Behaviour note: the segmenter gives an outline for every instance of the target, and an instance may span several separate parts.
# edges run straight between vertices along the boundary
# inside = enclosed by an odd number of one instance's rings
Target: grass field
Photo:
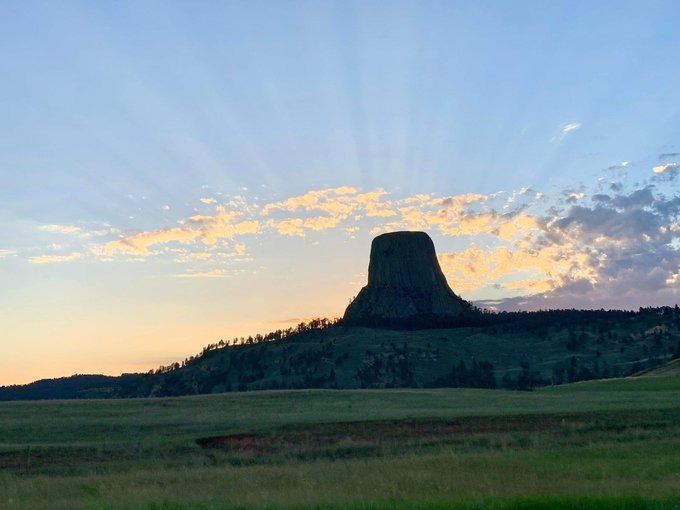
[[[236,393],[164,399],[15,402],[0,403],[0,508],[111,508],[384,508],[537,509],[552,508],[631,509],[680,507],[680,377],[656,376],[579,383],[527,392],[464,389],[331,391],[327,390]]]

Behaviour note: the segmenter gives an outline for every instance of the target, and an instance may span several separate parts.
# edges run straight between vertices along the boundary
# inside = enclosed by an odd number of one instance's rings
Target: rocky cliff
[[[425,232],[395,232],[378,236],[372,241],[369,266],[368,283],[344,312],[343,324],[351,326],[386,327],[395,328],[420,328],[453,326],[461,323],[463,318],[471,312],[471,305],[451,291],[439,265],[431,238]]]

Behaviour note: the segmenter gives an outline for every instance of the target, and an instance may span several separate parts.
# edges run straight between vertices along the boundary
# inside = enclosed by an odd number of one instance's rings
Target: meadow
[[[571,508],[610,509],[680,508],[680,379],[672,369],[664,375],[582,382],[528,392],[474,389],[309,390],[252,392],[171,398],[12,402],[0,403],[0,508],[16,509],[71,508],[121,509],[332,508],[514,509]]]

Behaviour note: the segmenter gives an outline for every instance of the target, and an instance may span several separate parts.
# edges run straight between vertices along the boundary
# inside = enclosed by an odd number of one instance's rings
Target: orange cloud
[[[98,255],[110,256],[116,253],[121,253],[139,255],[146,255],[150,254],[149,247],[160,244],[167,244],[172,242],[189,243],[199,239],[206,245],[213,245],[220,239],[232,239],[235,235],[256,234],[260,228],[259,222],[255,220],[236,221],[243,215],[239,212],[229,211],[223,206],[217,206],[215,215],[194,215],[179,223],[186,226],[168,228],[152,231],[142,232],[103,244],[92,247],[92,251]]]
[[[189,242],[194,240],[200,236],[200,231],[187,228],[182,228],[176,227],[140,233],[124,237],[118,240],[108,242],[102,246],[93,247],[94,252],[99,255],[112,255],[118,253],[140,255],[148,255],[150,246],[175,242]]]
[[[655,174],[660,174],[670,169],[673,169],[679,166],[678,165],[677,163],[668,163],[662,165],[654,166],[652,169]]]
[[[208,271],[202,272],[187,273],[177,274],[173,277],[180,278],[224,278],[228,276],[224,269],[216,269]]]
[[[80,258],[83,254],[76,252],[74,252],[68,255],[45,255],[30,257],[29,262],[33,264],[40,264],[59,263],[72,261]]]
[[[596,279],[595,269],[591,267],[588,255],[577,250],[571,244],[561,245],[551,245],[538,249],[523,249],[516,247],[501,246],[488,250],[472,247],[458,253],[443,253],[438,256],[443,270],[453,288],[462,291],[471,290],[498,284],[506,288],[528,292],[549,291],[561,285],[565,277]]]
[[[299,196],[293,197],[283,201],[266,204],[262,209],[262,214],[267,215],[274,210],[279,210],[292,212],[298,210],[320,210],[332,214],[340,214],[347,215],[351,213],[355,206],[348,200],[344,198],[347,195],[356,195],[359,191],[355,188],[347,186],[332,188],[311,191]]]
[[[299,218],[286,220],[276,221],[272,221],[268,222],[269,226],[274,228],[279,234],[289,236],[298,236],[303,237],[305,234],[302,228],[303,224],[303,220]]]

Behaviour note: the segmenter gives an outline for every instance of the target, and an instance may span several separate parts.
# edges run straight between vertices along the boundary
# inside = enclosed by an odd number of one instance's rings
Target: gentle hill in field
[[[448,329],[398,330],[351,327],[321,319],[284,331],[209,345],[198,355],[145,374],[130,374],[117,378],[83,376],[38,382],[31,385],[0,388],[0,400],[67,398],[172,396],[256,390],[317,388],[464,387],[522,389],[587,380],[628,376],[663,364],[680,355],[680,310],[669,307],[641,309],[637,312],[566,310],[522,313],[479,314],[476,325]]]

